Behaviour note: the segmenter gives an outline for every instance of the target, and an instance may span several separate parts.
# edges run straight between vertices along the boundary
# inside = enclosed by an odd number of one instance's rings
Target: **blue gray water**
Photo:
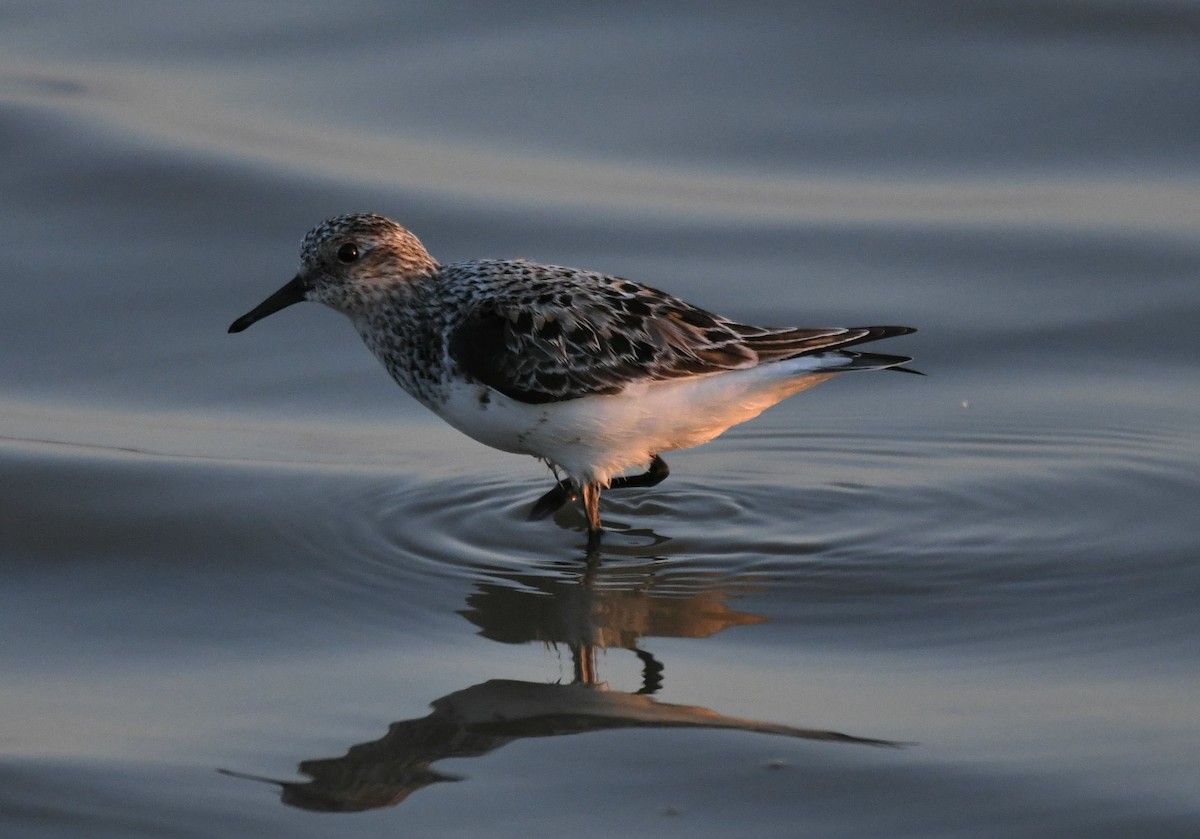
[[[440,836],[1194,836],[1200,833],[1200,631],[1197,502],[1200,492],[1200,108],[1200,6],[1193,2],[796,3],[674,8],[669,5],[292,3],[159,4],[10,1],[0,11],[0,251],[4,288],[0,323],[0,835],[17,837]],[[922,330],[879,350],[914,355],[926,378],[885,373],[843,377],[799,396],[705,447],[668,458],[674,473],[657,490],[606,495],[607,542],[590,564],[578,511],[530,524],[523,515],[551,480],[542,465],[465,441],[394,386],[338,315],[301,305],[232,337],[227,324],[292,276],[301,234],[324,217],[348,211],[382,211],[412,228],[441,260],[519,256],[635,277],[747,322],[802,325],[904,323]]]

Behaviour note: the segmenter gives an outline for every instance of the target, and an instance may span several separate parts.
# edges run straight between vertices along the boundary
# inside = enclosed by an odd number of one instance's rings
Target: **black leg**
[[[619,477],[612,480],[610,484],[610,489],[651,487],[660,483],[668,477],[670,473],[669,467],[660,456],[654,455],[646,472],[642,474],[628,477]]]
[[[577,495],[574,487],[570,480],[562,480],[535,502],[528,515],[527,520],[531,521],[545,518],[555,512],[567,503],[576,499]]]
[[[578,498],[576,489],[570,480],[562,480],[535,502],[527,517],[530,521],[543,519],[553,514],[564,505]],[[611,481],[610,488],[616,489],[627,488],[642,488],[655,486],[667,478],[670,472],[668,464],[656,454],[651,461],[648,469],[645,473],[633,476],[616,478]]]
[[[600,557],[599,553],[602,540],[602,530],[588,530],[585,552],[586,561],[591,564],[599,561]]]
[[[662,687],[664,666],[650,653],[634,647],[632,650],[642,662],[643,666],[642,677],[644,686],[636,693],[644,695],[649,695],[655,693]]]

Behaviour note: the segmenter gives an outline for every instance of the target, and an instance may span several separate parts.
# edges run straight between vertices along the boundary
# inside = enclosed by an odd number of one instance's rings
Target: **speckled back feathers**
[[[337,217],[317,227],[304,238],[301,254],[305,266],[314,272],[344,271],[343,289],[313,296],[350,314],[366,343],[409,391],[434,407],[449,380],[466,377],[522,402],[537,404],[619,392],[633,382],[666,380],[741,369],[912,331],[903,327],[804,329],[747,326],[713,314],[653,288],[624,279],[577,269],[519,261],[485,260],[439,265],[407,230],[384,216],[358,215]],[[364,252],[362,264],[328,267],[330,251],[346,242],[361,242]],[[359,299],[364,283],[372,287],[369,307]],[[348,295],[345,306],[329,296]]]

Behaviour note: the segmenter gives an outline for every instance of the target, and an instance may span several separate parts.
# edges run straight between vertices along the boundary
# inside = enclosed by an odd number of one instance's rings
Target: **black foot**
[[[535,502],[526,519],[530,521],[543,519],[553,514],[563,506],[577,498],[574,488],[569,480],[562,480]]]
[[[652,487],[660,483],[668,477],[670,473],[669,467],[660,456],[655,455],[651,461],[648,469],[644,474],[626,477],[619,477],[612,480],[609,489]]]
[[[562,480],[535,502],[527,517],[529,521],[540,520],[552,515],[564,505],[575,500],[579,497],[575,487],[570,480]],[[670,472],[668,464],[656,454],[651,461],[648,470],[643,474],[626,477],[619,477],[612,480],[610,487],[614,489],[651,487],[660,483],[668,477]],[[594,537],[589,536],[589,542],[599,543],[599,528]]]
[[[641,661],[643,665],[642,677],[643,685],[641,689],[637,691],[638,694],[647,695],[655,693],[662,687],[664,666],[650,653],[634,647],[633,651]]]

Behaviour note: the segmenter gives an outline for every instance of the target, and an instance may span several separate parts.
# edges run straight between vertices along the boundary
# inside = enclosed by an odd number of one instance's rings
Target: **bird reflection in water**
[[[694,572],[663,576],[656,562],[600,567],[595,556],[584,567],[565,563],[553,573],[498,571],[476,586],[461,614],[490,639],[511,644],[538,642],[569,647],[575,676],[571,684],[492,679],[435,699],[429,716],[393,723],[381,739],[352,746],[342,757],[306,760],[297,767],[310,781],[281,781],[223,769],[224,774],[276,784],[285,804],[310,811],[353,812],[397,805],[417,790],[438,782],[461,780],[430,768],[437,760],[483,756],[515,740],[627,728],[687,728],[730,729],[807,739],[876,746],[897,746],[895,742],[722,715],[704,707],[656,702],[650,695],[662,684],[663,666],[638,643],[648,637],[704,638],[730,627],[764,623],[766,617],[734,610],[724,601],[734,590],[753,587],[725,577],[704,580]],[[597,649],[623,649],[633,652],[642,662],[642,687],[635,693],[612,690],[600,680],[596,662]]]

